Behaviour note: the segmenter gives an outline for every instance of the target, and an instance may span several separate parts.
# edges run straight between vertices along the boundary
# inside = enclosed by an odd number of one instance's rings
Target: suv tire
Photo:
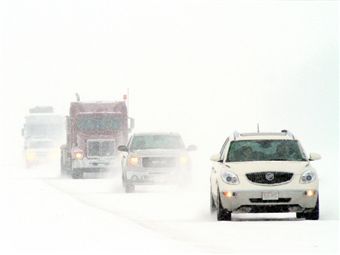
[[[215,212],[217,209],[213,196],[211,190],[210,191],[210,212],[211,214]]]
[[[217,220],[220,221],[231,221],[231,212],[226,209],[223,208],[220,197],[219,192],[218,190],[218,194],[217,201],[218,199],[217,212]]]
[[[73,169],[72,174],[72,178],[75,179],[82,179],[83,177],[83,172],[79,169]]]
[[[135,185],[134,185],[130,183],[126,183],[125,186],[125,192],[127,193],[131,193],[135,192]]]
[[[319,220],[319,198],[318,196],[316,205],[313,210],[309,212],[305,212],[297,213],[297,217],[298,219],[303,218],[305,218],[307,220]]]

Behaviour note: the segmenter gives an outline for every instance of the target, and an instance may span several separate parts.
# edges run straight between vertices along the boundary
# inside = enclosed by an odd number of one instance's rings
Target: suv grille
[[[144,157],[142,161],[142,162],[143,167],[158,168],[176,167],[176,158],[170,157]]]
[[[261,198],[250,198],[250,202],[253,203],[287,203],[291,201],[291,198],[280,198],[277,200],[264,200]]]
[[[255,172],[257,173],[252,173],[246,174],[248,180],[254,183],[265,184],[275,184],[284,183],[290,181],[293,176],[293,173],[281,172]]]
[[[91,140],[87,142],[88,148],[88,157],[110,157],[114,155],[115,150],[115,144],[114,140]]]

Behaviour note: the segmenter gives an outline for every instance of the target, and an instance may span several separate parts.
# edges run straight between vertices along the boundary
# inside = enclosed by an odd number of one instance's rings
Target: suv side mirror
[[[118,146],[117,150],[118,148],[118,151],[124,152],[128,152],[128,150],[127,146],[123,145],[119,145],[121,146]]]
[[[190,145],[187,147],[187,151],[196,151],[197,150],[197,146],[193,145]]]
[[[310,153],[309,161],[310,160],[311,161],[320,160],[321,159],[321,155],[320,155],[316,153]]]
[[[220,162],[220,154],[215,154],[211,156],[210,159],[212,161],[216,162]]]

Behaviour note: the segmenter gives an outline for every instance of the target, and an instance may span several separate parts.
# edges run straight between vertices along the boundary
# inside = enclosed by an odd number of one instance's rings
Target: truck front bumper
[[[73,160],[72,165],[72,170],[76,169],[85,172],[101,172],[106,171],[117,168],[119,162],[118,158],[95,158],[91,159],[85,158],[81,160]]]

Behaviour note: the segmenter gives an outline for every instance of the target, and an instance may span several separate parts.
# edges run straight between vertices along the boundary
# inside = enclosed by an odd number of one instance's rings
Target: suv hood
[[[237,174],[243,174],[255,172],[290,172],[296,174],[302,174],[310,164],[308,161],[256,161],[252,162],[228,162],[224,164],[231,170],[229,171],[231,171]]]

